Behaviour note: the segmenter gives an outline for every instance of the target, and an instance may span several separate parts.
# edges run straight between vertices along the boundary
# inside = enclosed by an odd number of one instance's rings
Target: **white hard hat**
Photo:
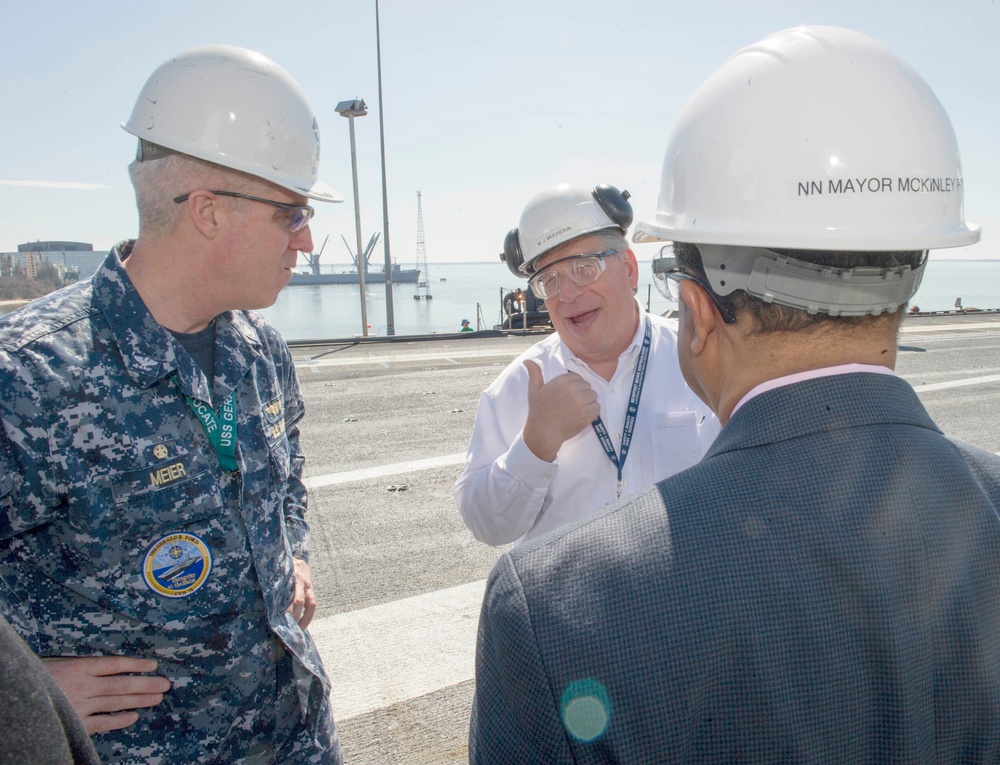
[[[653,221],[636,224],[635,242],[666,241],[793,249],[875,251],[922,250],[970,245],[980,238],[979,228],[964,221],[962,169],[954,131],[943,107],[922,77],[872,38],[858,32],[835,27],[815,26],[783,30],[734,54],[698,88],[681,113],[667,145],[657,212]]]
[[[505,261],[512,273],[519,276],[532,275],[534,268],[534,262],[546,252],[574,238],[608,229],[617,229],[625,236],[632,221],[632,210],[628,192],[604,184],[589,188],[565,183],[538,193],[528,202],[522,213],[518,226],[507,234],[501,259]]]
[[[319,180],[320,137],[315,115],[299,85],[283,68],[259,53],[235,46],[215,45],[195,48],[174,56],[155,70],[142,88],[131,115],[122,128],[140,139],[140,153],[145,143],[161,147],[265,179],[281,187],[316,200],[341,202],[344,196]]]

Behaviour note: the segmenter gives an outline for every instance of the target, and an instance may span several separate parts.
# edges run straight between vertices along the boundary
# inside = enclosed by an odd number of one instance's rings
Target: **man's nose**
[[[295,233],[289,246],[301,252],[311,253],[313,250],[313,243],[310,226],[307,224],[306,226]]]
[[[572,302],[583,292],[583,288],[577,285],[564,275],[560,275],[559,291],[557,297],[564,302]]]

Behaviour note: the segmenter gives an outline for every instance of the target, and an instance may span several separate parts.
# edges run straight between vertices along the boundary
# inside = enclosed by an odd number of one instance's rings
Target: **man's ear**
[[[621,253],[622,261],[625,266],[633,293],[637,292],[639,276],[639,266],[635,255],[630,247]]]
[[[690,340],[690,349],[692,353],[698,354],[704,351],[707,344],[718,327],[724,322],[714,303],[702,286],[689,279],[684,279],[679,282],[680,298],[683,303],[686,314],[685,320],[689,326],[689,333],[685,337],[685,341]]]
[[[194,225],[203,236],[209,239],[213,239],[218,236],[221,225],[228,212],[220,203],[219,198],[206,191],[194,191],[184,203],[186,213]]]

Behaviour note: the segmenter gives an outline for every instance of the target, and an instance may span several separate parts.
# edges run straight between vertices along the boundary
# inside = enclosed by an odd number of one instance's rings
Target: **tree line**
[[[33,299],[47,294],[61,287],[66,283],[52,264],[44,263],[39,268],[35,278],[29,278],[22,267],[16,266],[4,271],[0,279],[0,300]]]

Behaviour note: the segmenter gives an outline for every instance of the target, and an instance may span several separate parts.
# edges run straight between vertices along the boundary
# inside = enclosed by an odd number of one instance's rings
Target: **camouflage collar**
[[[148,387],[176,372],[187,395],[211,404],[212,398],[206,380],[172,335],[154,319],[124,269],[123,261],[131,252],[136,240],[126,240],[115,246],[93,277],[93,289],[96,302],[100,305],[128,373],[139,386]],[[255,329],[240,312],[225,312],[217,318],[216,347],[225,351],[216,357],[216,377],[224,390],[214,392],[224,398],[234,388],[261,352],[261,344]]]

